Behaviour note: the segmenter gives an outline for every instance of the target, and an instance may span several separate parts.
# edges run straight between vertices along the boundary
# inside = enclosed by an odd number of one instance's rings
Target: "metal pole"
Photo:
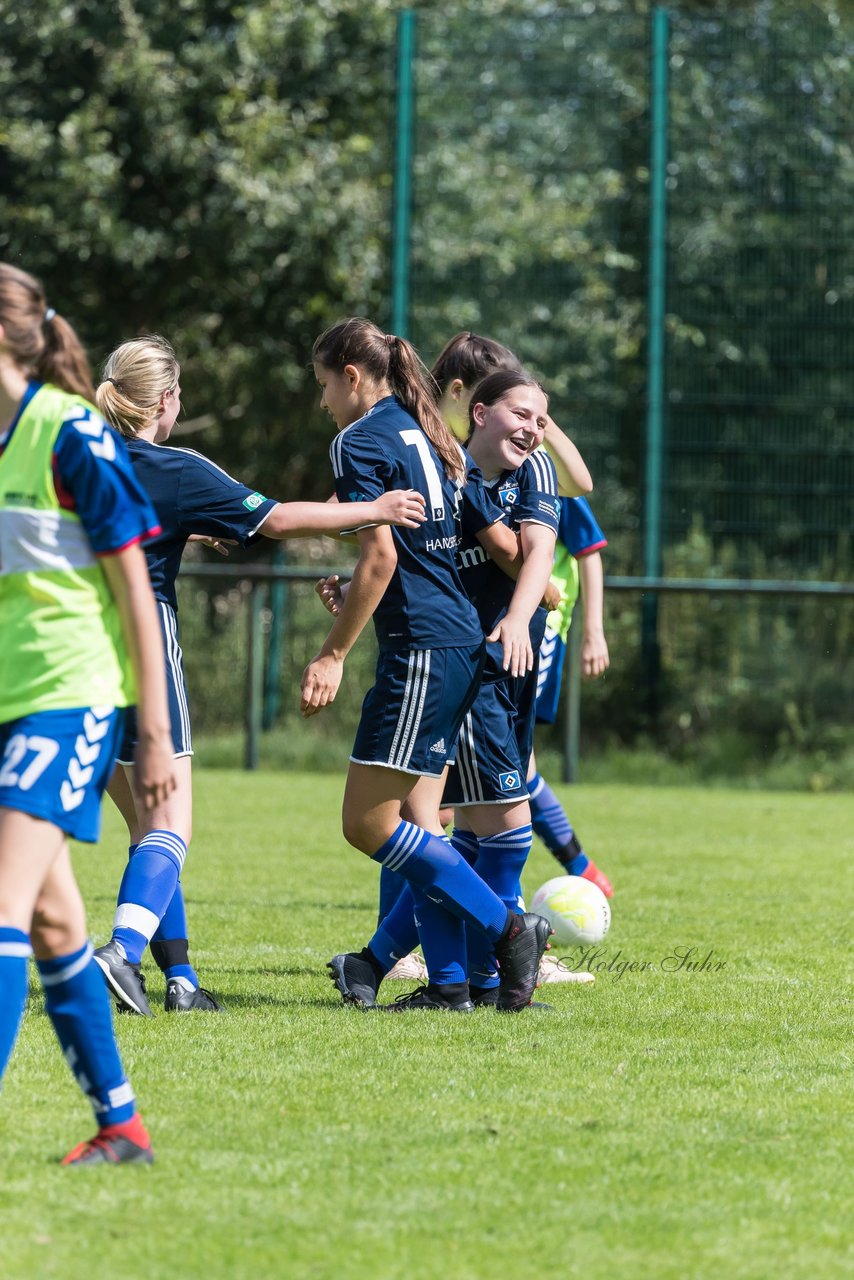
[[[261,724],[263,689],[263,637],[261,623],[261,616],[266,589],[264,584],[251,581],[248,604],[247,700],[245,726],[246,730],[244,768],[249,771],[257,770],[259,763],[259,747]]]
[[[649,271],[647,321],[647,392],[644,545],[644,575],[649,578],[661,577],[662,568],[662,506],[664,437],[666,264],[667,210],[666,174],[668,143],[668,99],[669,21],[667,8],[657,6],[652,10],[650,79],[651,85],[650,207],[649,224]],[[655,716],[660,658],[658,639],[658,597],[649,593],[642,600],[642,661],[650,713]]]
[[[397,76],[393,210],[391,329],[397,335],[407,338],[409,327],[410,277],[410,235],[414,114],[414,81],[415,13],[412,9],[404,9],[399,12],[397,28]]]

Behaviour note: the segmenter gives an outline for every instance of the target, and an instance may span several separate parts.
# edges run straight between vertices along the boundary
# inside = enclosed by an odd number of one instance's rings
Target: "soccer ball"
[[[578,876],[565,875],[553,878],[544,883],[534,894],[528,909],[546,918],[554,930],[554,941],[565,946],[594,945],[602,942],[608,933],[611,917],[610,907],[606,896],[594,883]]]

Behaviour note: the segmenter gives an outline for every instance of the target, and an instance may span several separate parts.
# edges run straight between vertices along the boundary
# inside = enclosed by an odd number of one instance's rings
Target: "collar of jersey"
[[[6,434],[5,437],[0,438],[0,445],[5,449],[9,444],[13,434],[18,425],[23,414],[35,395],[41,388],[43,384],[35,380],[31,380],[28,384],[27,388],[18,406],[16,413]]]

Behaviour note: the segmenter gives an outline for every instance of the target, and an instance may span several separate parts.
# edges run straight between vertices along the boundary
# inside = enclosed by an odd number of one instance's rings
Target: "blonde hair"
[[[4,329],[4,342],[17,366],[28,375],[93,402],[95,394],[88,360],[81,342],[70,323],[47,304],[43,289],[39,281],[28,273],[7,263],[0,263],[0,322]]]
[[[160,403],[163,393],[174,389],[180,379],[180,366],[171,345],[163,336],[147,335],[123,343],[113,351],[104,364],[102,380],[95,393],[97,407],[108,422],[126,436],[133,437],[156,421],[160,413]]]

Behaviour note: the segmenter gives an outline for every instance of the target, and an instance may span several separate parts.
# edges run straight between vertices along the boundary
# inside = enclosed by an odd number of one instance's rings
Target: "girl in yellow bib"
[[[122,442],[97,413],[86,355],[70,323],[48,306],[39,282],[18,268],[0,262],[0,627],[4,639],[0,652],[0,1077],[13,1050],[26,998],[28,957],[33,952],[45,994],[46,1008],[67,1061],[92,1104],[98,1125],[97,1134],[68,1153],[63,1164],[151,1162],[151,1145],[118,1054],[107,994],[87,936],[84,909],[69,860],[68,837],[93,843],[98,837],[100,798],[110,774],[125,707],[137,703],[140,728],[136,770],[147,805],[160,804],[175,786],[158,621],[140,540],[157,530],[157,516],[133,476]]]

